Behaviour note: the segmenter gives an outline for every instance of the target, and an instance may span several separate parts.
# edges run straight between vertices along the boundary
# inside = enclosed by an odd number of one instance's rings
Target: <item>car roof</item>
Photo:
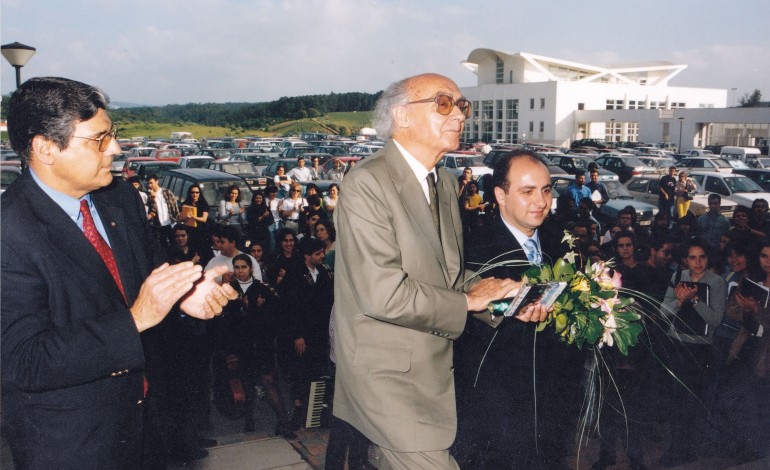
[[[166,176],[173,175],[178,175],[187,176],[193,179],[201,181],[230,180],[237,181],[243,180],[240,177],[216,170],[208,169],[172,169],[165,174]]]

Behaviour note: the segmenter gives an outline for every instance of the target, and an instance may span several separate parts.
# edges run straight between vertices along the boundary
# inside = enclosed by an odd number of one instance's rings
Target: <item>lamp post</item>
[[[611,123],[610,129],[610,133],[611,139],[610,137],[610,142],[614,142],[616,141],[615,137],[614,124],[616,120],[615,118],[612,118],[610,119]]]
[[[34,55],[37,50],[33,47],[16,42],[0,46],[3,57],[16,69],[16,87],[20,87],[21,79],[20,70],[29,60]]]
[[[732,107],[735,107],[735,93],[737,89],[738,88],[733,87],[732,89],[731,87],[732,95]]]
[[[678,119],[680,124],[679,133],[679,139],[677,152],[681,153],[682,149],[682,129],[684,117],[679,117]]]

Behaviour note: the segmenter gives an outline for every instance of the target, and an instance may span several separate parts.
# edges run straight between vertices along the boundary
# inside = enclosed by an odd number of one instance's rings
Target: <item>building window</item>
[[[498,84],[502,84],[504,79],[504,64],[503,60],[499,57],[497,57],[496,60],[496,83]]]
[[[577,108],[579,110],[584,110],[585,108],[585,103],[578,103]]]
[[[497,121],[496,124],[496,129],[495,138],[498,139],[504,139],[503,134],[503,125],[502,121]]]
[[[535,105],[535,99],[533,98],[531,99],[530,100],[530,109],[533,110]]]
[[[479,102],[477,101],[473,101],[472,108],[473,117],[476,118],[480,117],[479,116]]]
[[[534,123],[533,121],[529,121],[529,131],[530,133],[534,132]]]
[[[539,124],[539,132],[543,133],[544,131],[544,121],[540,121]]]
[[[503,117],[503,111],[504,113],[503,106],[503,100],[496,100],[496,119],[502,121]]]
[[[489,120],[493,119],[493,100],[483,100],[482,103],[481,118],[484,120]]]
[[[624,100],[606,100],[606,108],[607,110],[620,109],[624,109]]]
[[[505,139],[512,143],[516,143],[518,138],[518,121],[507,121],[505,125]]]
[[[491,142],[493,138],[493,122],[489,121],[482,122],[482,127],[481,140],[485,142]]]
[[[540,98],[540,109],[545,109],[545,98]]]
[[[511,120],[518,119],[518,99],[510,99],[506,101],[506,119]]]
[[[511,71],[513,70],[509,71],[509,83],[513,83],[513,71]]]

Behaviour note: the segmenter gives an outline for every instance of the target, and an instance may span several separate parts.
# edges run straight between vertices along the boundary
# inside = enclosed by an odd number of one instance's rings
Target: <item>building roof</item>
[[[490,83],[531,83],[551,81],[564,81],[610,83],[635,85],[666,86],[670,80],[684,70],[688,65],[678,65],[663,61],[643,62],[600,66],[580,63],[522,52],[512,54],[491,49],[481,48],[472,51],[463,65],[479,76],[479,85]],[[508,80],[500,81],[499,64],[510,74]],[[487,71],[480,74],[480,68]]]

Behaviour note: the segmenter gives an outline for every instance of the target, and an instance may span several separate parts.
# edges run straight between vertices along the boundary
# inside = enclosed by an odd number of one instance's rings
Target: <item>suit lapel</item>
[[[45,232],[52,246],[56,248],[59,253],[68,258],[68,263],[81,269],[100,285],[112,287],[116,296],[122,299],[120,292],[106,266],[94,248],[86,238],[81,230],[57,203],[53,201],[34,181],[30,174],[25,174],[22,182],[25,189],[25,194],[34,217]]]
[[[128,235],[128,226],[125,215],[124,210],[114,204],[104,191],[92,192],[92,198],[99,214],[108,237],[129,305],[133,302],[140,286],[136,284],[136,278],[133,274],[135,270],[136,257],[132,251]]]
[[[446,261],[443,248],[433,221],[430,208],[420,184],[403,156],[393,142],[389,141],[386,145],[382,158],[386,158],[388,162],[387,167],[391,173],[391,177],[406,212],[409,216],[414,226],[421,231],[433,251],[446,271]],[[443,206],[443,194],[439,194],[441,200],[440,216],[443,220],[445,212],[441,210]],[[448,272],[445,273],[445,277],[449,277]]]
[[[448,285],[453,285],[462,270],[463,261],[460,246],[462,246],[462,226],[459,214],[459,208],[455,189],[452,180],[452,175],[447,172],[440,171],[439,182],[438,186],[440,209],[440,220],[441,238],[444,257],[446,261],[448,279]]]

